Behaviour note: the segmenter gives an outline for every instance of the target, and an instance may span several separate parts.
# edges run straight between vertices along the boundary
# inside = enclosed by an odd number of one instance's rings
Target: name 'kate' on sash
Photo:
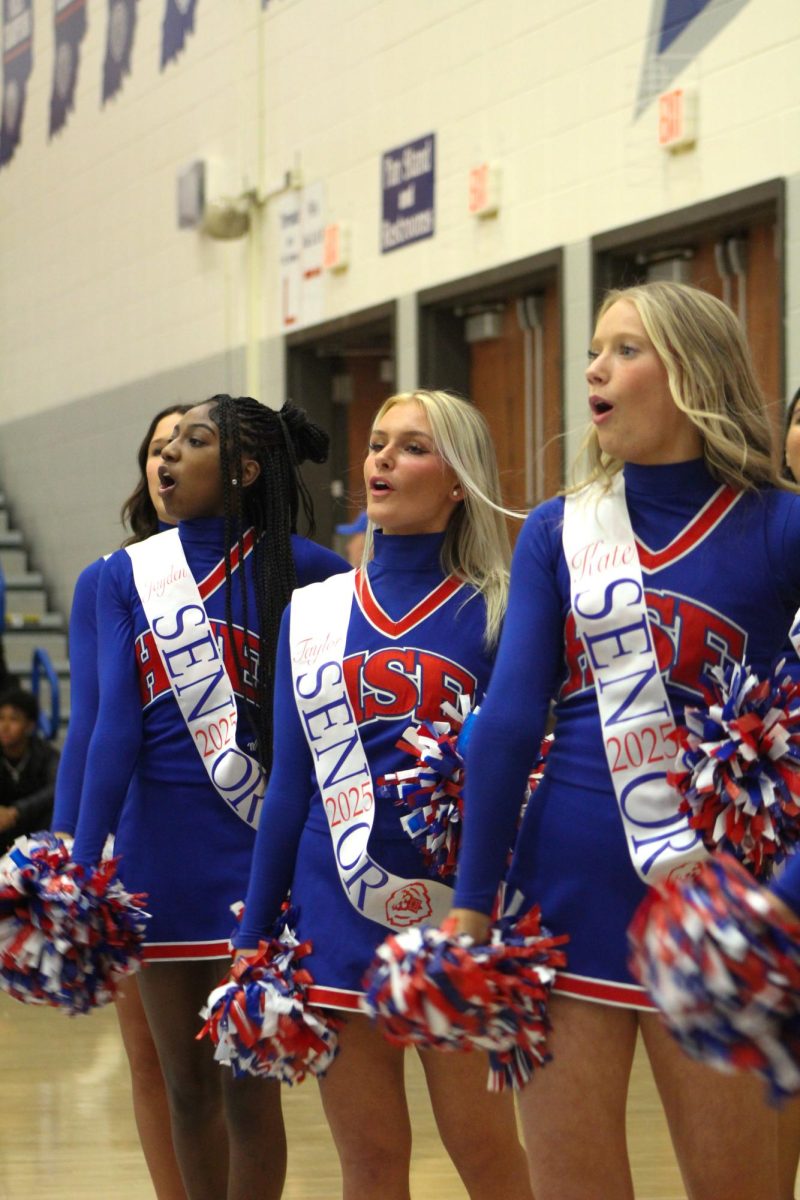
[[[658,664],[646,607],[642,574],[625,498],[623,475],[618,473],[607,491],[594,484],[566,497],[562,543],[570,575],[572,610],[593,676],[606,756],[632,863],[641,879],[651,884],[671,876],[689,873],[708,856],[699,833],[689,826],[687,814],[678,813],[680,798],[665,777],[676,750],[670,736],[676,726]]]
[[[374,820],[375,805],[373,780],[344,680],[343,660],[357,572],[348,572],[294,591],[291,604],[290,641],[294,695],[303,730],[311,753],[320,794],[329,827],[338,875],[350,903],[365,917],[391,929],[400,929],[426,922],[440,923],[451,909],[452,890],[438,881],[398,877],[379,864],[367,851]]]
[[[172,529],[125,548],[132,561],[134,583],[177,704],[212,785],[228,807],[252,828],[256,829],[265,789],[265,774],[258,762],[237,745],[236,736],[238,714],[235,694],[195,579],[189,569],[177,529]]]

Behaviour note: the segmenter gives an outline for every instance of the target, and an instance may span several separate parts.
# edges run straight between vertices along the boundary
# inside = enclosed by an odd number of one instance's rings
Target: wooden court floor
[[[71,1200],[90,1195],[101,1200],[146,1200],[153,1195],[138,1145],[129,1099],[127,1066],[113,1010],[106,1008],[86,1017],[68,1018],[52,1010],[24,1006],[0,993],[0,1075],[3,1099],[0,1109],[0,1200]],[[297,1088],[284,1090],[284,1100],[289,1143],[289,1164],[285,1200],[333,1200],[341,1194],[338,1165],[313,1080]],[[654,1088],[642,1054],[637,1054],[629,1110],[629,1133],[637,1200],[683,1200],[684,1193]],[[414,1127],[412,1194],[415,1200],[464,1200],[465,1192],[438,1141],[416,1056],[409,1054],[407,1072]]]

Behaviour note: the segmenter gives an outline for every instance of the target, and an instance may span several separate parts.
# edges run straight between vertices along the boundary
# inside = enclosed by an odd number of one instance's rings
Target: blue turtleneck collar
[[[703,458],[698,458],[678,463],[646,466],[630,463],[625,464],[623,470],[627,493],[653,498],[679,496],[685,499],[696,499],[704,501],[720,486],[710,473]]]
[[[441,551],[445,536],[445,532],[426,534],[404,535],[386,535],[377,529],[374,534],[374,561],[384,570],[391,571],[424,570],[434,570],[441,571]]]
[[[179,526],[181,540],[184,544],[193,546],[202,545],[217,547],[224,551],[224,542],[225,518],[221,516],[209,516],[180,521]]]

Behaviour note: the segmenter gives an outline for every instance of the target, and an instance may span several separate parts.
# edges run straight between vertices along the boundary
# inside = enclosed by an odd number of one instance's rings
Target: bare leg
[[[636,1012],[554,995],[551,1000],[553,1061],[537,1072],[518,1098],[536,1200],[633,1200],[634,1195],[627,1153],[625,1125],[627,1092],[637,1034]]]
[[[794,1099],[785,1103],[778,1113],[779,1161],[779,1192],[780,1200],[794,1200],[796,1179],[800,1157],[800,1099]]]
[[[742,1074],[724,1074],[688,1058],[667,1032],[656,1015],[640,1014],[640,1028],[664,1108],[689,1200],[778,1200],[778,1122],[776,1110],[765,1103],[763,1083],[753,1076]]]
[[[223,1200],[227,1193],[228,1149],[222,1105],[222,1069],[213,1059],[213,1047],[208,1039],[198,1042],[195,1038],[200,1026],[199,1010],[224,969],[224,963],[212,962],[151,963],[140,973],[140,992],[161,1063],[169,1101],[174,1148],[189,1200]]]
[[[247,1077],[236,1078],[228,1068],[217,1066],[221,1075],[226,1119],[228,1131],[229,1173],[227,1200],[278,1200],[282,1193],[286,1173],[287,1147],[281,1107],[281,1085],[279,1081]]]
[[[420,1053],[439,1133],[446,1148],[467,1190],[470,1200],[533,1200],[525,1154],[518,1137],[512,1091],[492,1094],[486,1089],[489,1072],[488,1056],[483,1053],[445,1053],[433,1050]]]
[[[343,1200],[409,1200],[409,1177],[411,1132],[404,1085],[404,1051],[392,1046],[368,1023],[366,1016],[348,1016],[339,1034],[340,1051],[328,1073],[320,1082],[322,1103],[337,1148],[343,1175]]]
[[[115,1006],[130,1070],[134,1114],[140,1141],[157,1200],[185,1200],[186,1196],[172,1143],[169,1109],[161,1067],[140,997],[137,976],[126,979],[124,986],[118,991]]]

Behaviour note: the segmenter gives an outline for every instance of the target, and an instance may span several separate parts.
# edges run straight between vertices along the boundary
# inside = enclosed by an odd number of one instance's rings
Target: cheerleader
[[[483,939],[515,818],[514,804],[544,729],[549,700],[556,699],[555,739],[542,781],[524,819],[509,874],[507,895],[541,903],[543,920],[554,933],[569,933],[569,969],[557,980],[551,1008],[553,1060],[519,1095],[536,1200],[631,1200],[633,1193],[625,1136],[627,1090],[636,1039],[641,1034],[663,1103],[682,1174],[691,1200],[774,1200],[778,1196],[776,1119],[753,1078],[720,1076],[682,1056],[627,969],[626,929],[650,882],[690,870],[707,855],[700,837],[678,813],[679,798],[665,780],[676,750],[669,736],[684,707],[708,700],[708,670],[744,659],[761,675],[781,651],[800,596],[800,501],[784,487],[774,462],[769,421],[741,328],[728,308],[706,293],[680,285],[654,283],[610,293],[600,309],[588,359],[590,476],[578,488],[539,507],[527,520],[515,549],[507,618],[489,691],[467,753],[466,823],[454,909],[456,928]]]
[[[395,745],[410,724],[443,718],[443,705],[480,697],[487,683],[506,600],[509,547],[504,523],[496,508],[499,494],[495,457],[485,422],[470,403],[442,392],[419,391],[387,399],[375,418],[364,468],[369,526],[362,569],[295,594],[281,626],[276,674],[275,761],[258,833],[242,926],[234,941],[241,950],[254,949],[270,929],[290,888],[300,941],[312,941],[310,1003],[338,1010],[340,1054],[320,1083],[323,1106],[340,1156],[346,1200],[408,1200],[411,1132],[403,1081],[403,1050],[388,1044],[359,1011],[363,975],[386,932],[437,920],[449,909],[450,887],[427,873],[422,856],[401,826],[401,810],[375,790],[380,777],[409,765],[407,755]],[[421,1057],[440,1134],[471,1198],[530,1198],[510,1097],[487,1094],[485,1056],[424,1053]]]
[[[102,557],[83,569],[75,584],[69,629],[70,678],[70,720],[57,775],[52,827],[61,838],[75,835],[87,751],[97,715],[98,697],[96,601],[99,579],[105,561]],[[141,1002],[136,976],[129,976],[119,988],[114,1002],[130,1071],[134,1116],[144,1156],[158,1200],[186,1200],[172,1143],[168,1105],[159,1061]],[[161,463],[161,451],[170,439],[176,424],[189,405],[173,405],[155,414],[138,450],[139,481],[122,508],[122,520],[132,532],[125,544],[140,542],[170,524],[159,491],[158,467]]]
[[[300,503],[311,517],[310,501],[296,469],[303,460],[325,461],[328,437],[289,404],[279,414],[253,400],[220,395],[183,413],[162,453],[159,492],[168,515],[179,527],[116,552],[102,569],[97,598],[99,708],[89,749],[73,850],[76,861],[88,866],[99,861],[106,835],[116,825],[115,852],[121,856],[120,873],[129,891],[146,893],[149,922],[139,989],[167,1083],[174,1146],[187,1195],[193,1200],[280,1196],[285,1172],[285,1143],[278,1086],[255,1079],[234,1080],[214,1063],[208,1042],[196,1042],[197,1013],[228,955],[233,918],[230,909],[244,892],[265,775],[271,757],[273,661],[280,615],[295,585],[319,580],[347,566],[338,556],[294,534]]]

